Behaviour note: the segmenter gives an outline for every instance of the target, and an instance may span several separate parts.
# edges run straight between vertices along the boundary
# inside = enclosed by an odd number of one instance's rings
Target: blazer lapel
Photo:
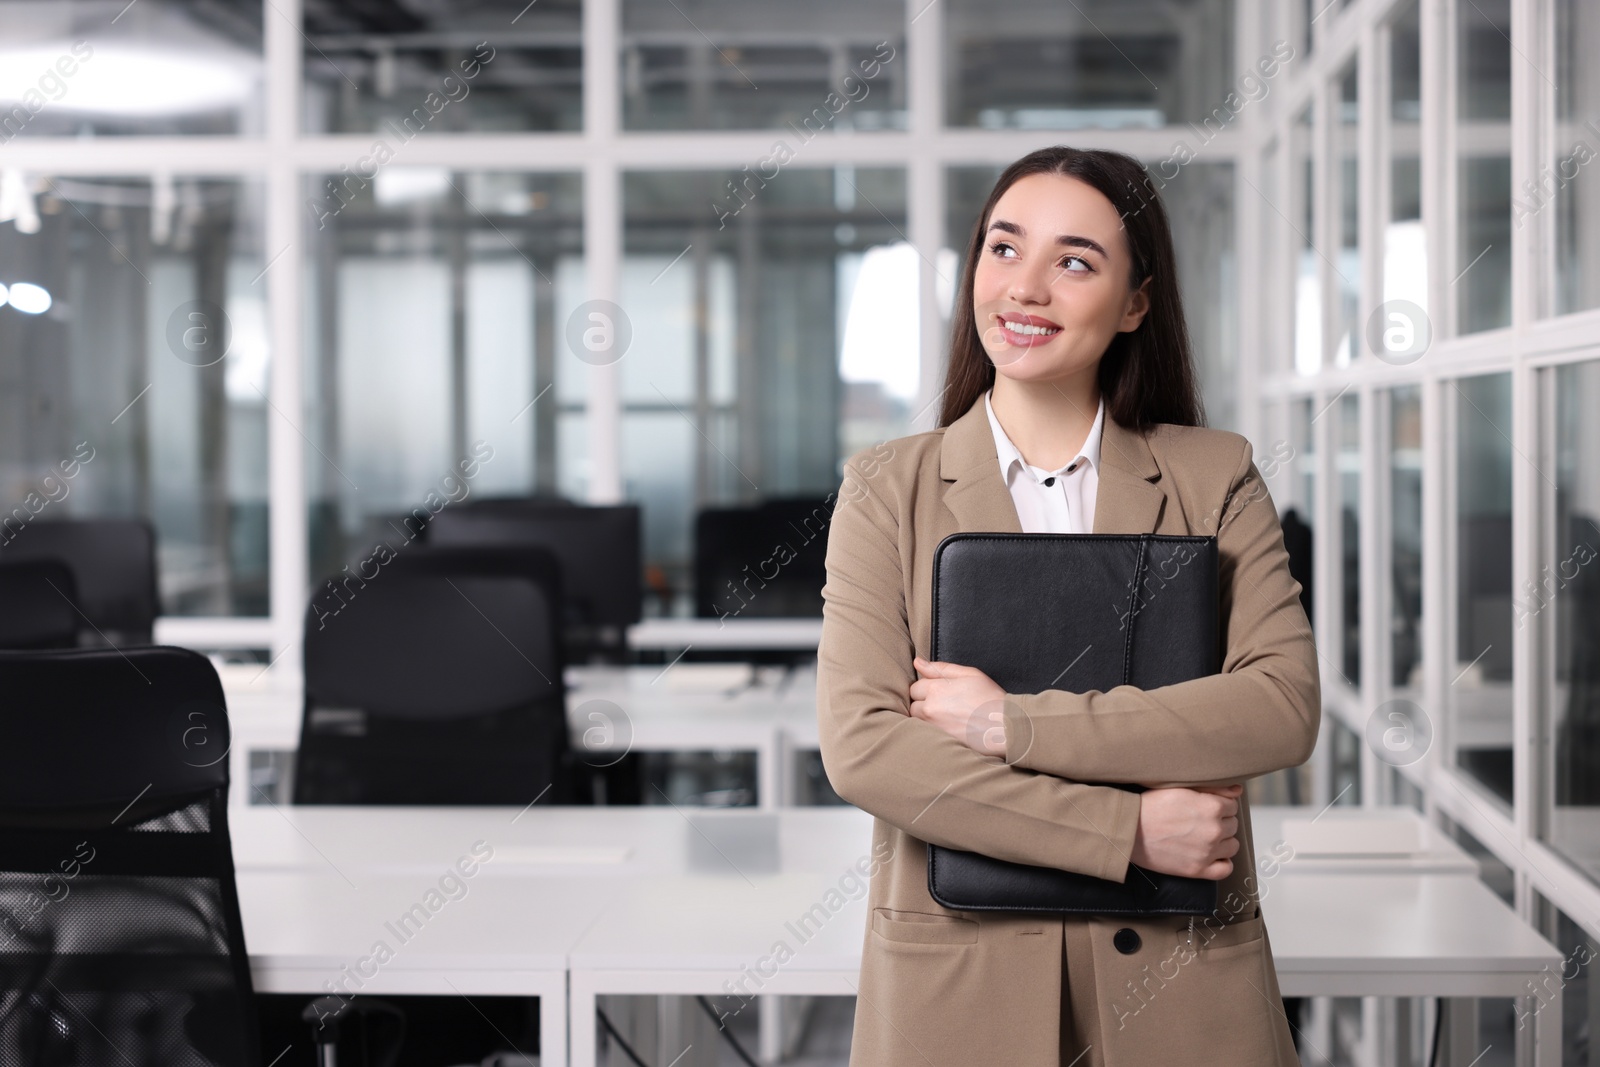
[[[1126,534],[1155,533],[1162,516],[1165,494],[1156,483],[1161,474],[1145,435],[1131,430],[1112,420],[1108,415],[1103,423],[1099,480],[1096,492],[1093,532]]]
[[[947,484],[943,500],[954,522],[939,531],[939,538],[956,531],[1023,532],[1013,501],[999,471],[998,456],[981,394],[973,405],[945,430],[940,455],[940,475]],[[1161,475],[1145,436],[1124,427],[1107,416],[1103,423],[1098,487],[1096,491],[1094,533],[1155,533],[1160,520],[1165,495],[1155,482]]]
[[[981,393],[975,403],[946,429],[941,446],[940,471],[942,480],[952,483],[946,487],[943,500],[955,520],[954,527],[940,532],[941,538],[950,532],[969,531],[1022,532],[1020,521],[1008,489],[1000,474],[998,456]]]

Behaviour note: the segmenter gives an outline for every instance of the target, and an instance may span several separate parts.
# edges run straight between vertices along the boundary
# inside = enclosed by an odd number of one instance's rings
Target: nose
[[[1008,296],[1019,303],[1043,303],[1048,297],[1050,268],[1048,264],[1036,264],[1022,267],[1014,275],[1007,292]]]

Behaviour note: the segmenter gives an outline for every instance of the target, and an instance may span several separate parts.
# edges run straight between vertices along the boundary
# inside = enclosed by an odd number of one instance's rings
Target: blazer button
[[[1130,955],[1138,951],[1142,943],[1139,934],[1131,928],[1123,928],[1116,931],[1113,937],[1113,945],[1121,954]]]

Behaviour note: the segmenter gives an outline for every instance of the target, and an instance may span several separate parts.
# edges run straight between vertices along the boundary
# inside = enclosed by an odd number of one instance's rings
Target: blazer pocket
[[[1253,944],[1261,940],[1264,932],[1264,920],[1258,906],[1254,916],[1213,927],[1198,922],[1195,931],[1196,946],[1203,953],[1208,949],[1214,950]]]
[[[875,908],[872,915],[871,930],[888,941],[922,944],[973,944],[977,942],[979,924],[973,920],[952,916],[893,910],[886,908]]]

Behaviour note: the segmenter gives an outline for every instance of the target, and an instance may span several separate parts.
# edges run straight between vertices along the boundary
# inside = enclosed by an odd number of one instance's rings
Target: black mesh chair
[[[204,1064],[257,1067],[262,1061],[227,825],[228,726],[223,693],[212,664],[202,655],[176,647],[0,653],[0,693],[4,693],[4,742],[0,744],[0,1064]]]
[[[48,559],[66,563],[76,578],[79,644],[105,646],[151,643],[158,606],[155,536],[153,526],[143,519],[77,519],[69,520],[35,520],[0,547],[0,563]]]
[[[573,762],[567,734],[560,626],[561,584],[556,561],[538,549],[431,551],[416,547],[391,560],[367,578],[344,575],[322,587],[308,609],[304,649],[305,705],[292,789],[295,803],[370,804],[516,804],[565,802],[573,790]]]
[[[79,599],[72,570],[60,560],[44,559],[7,562],[0,558],[0,649],[59,649],[76,647],[81,617],[74,606]]]

